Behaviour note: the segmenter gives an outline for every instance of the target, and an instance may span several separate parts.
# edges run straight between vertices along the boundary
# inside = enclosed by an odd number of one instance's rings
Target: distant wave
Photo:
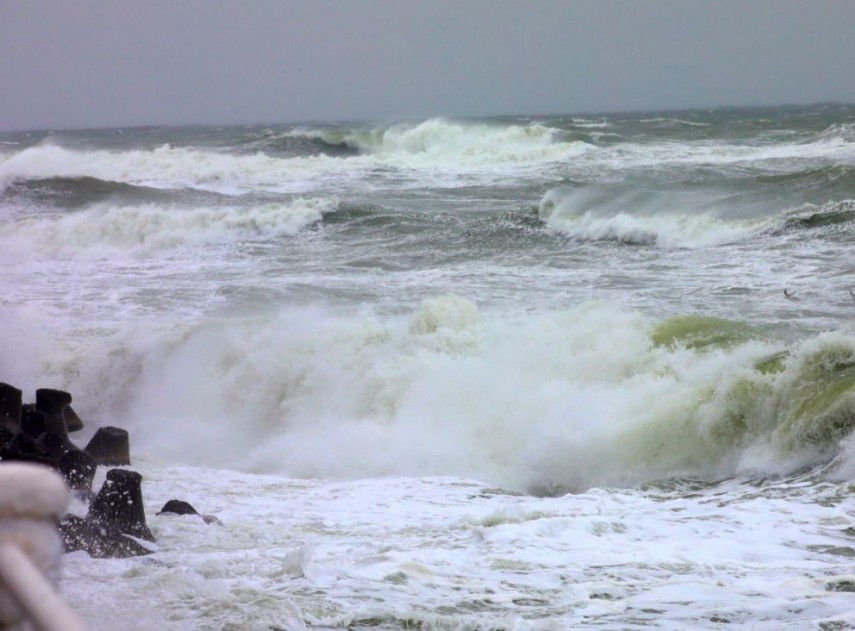
[[[709,127],[712,124],[685,120],[671,117],[653,117],[655,118],[638,119],[640,123],[654,124],[658,126],[666,127],[673,126]]]
[[[247,142],[245,148],[254,150],[292,155],[324,155],[342,158],[350,158],[361,155],[373,156],[387,166],[420,167],[441,166],[443,162],[472,166],[504,163],[518,163],[550,161],[577,154],[587,146],[580,140],[568,139],[558,130],[536,123],[522,125],[490,124],[452,121],[440,118],[368,128],[323,127],[315,128],[306,127],[280,132],[265,130]],[[599,128],[609,126],[604,122],[588,122],[577,126]]]
[[[64,258],[109,256],[119,253],[136,253],[169,248],[190,244],[220,243],[261,236],[293,235],[338,208],[339,202],[333,199],[298,199],[286,204],[264,204],[248,207],[209,207],[195,208],[171,207],[153,204],[122,206],[105,203],[92,205],[78,211],[56,214],[25,217],[0,222],[0,256],[12,256],[18,259],[54,257]]]
[[[281,132],[267,129],[247,140],[242,146],[245,151],[270,153],[298,157],[302,156],[325,155],[333,157],[352,157],[360,154],[360,149],[349,141],[348,136],[350,132],[326,129],[313,130],[309,129],[300,129]]]
[[[247,146],[255,148],[302,152],[307,154],[318,153],[343,157],[365,154],[381,155],[387,157],[398,155],[442,156],[451,159],[467,159],[477,161],[521,161],[559,155],[568,150],[567,143],[558,143],[555,130],[541,124],[513,125],[464,123],[435,118],[420,122],[402,123],[386,127],[362,128],[300,128],[279,133],[267,129],[256,139],[250,141]],[[604,127],[607,123],[593,123],[589,126]]]
[[[761,169],[768,169],[771,175],[803,170],[807,163],[813,168],[835,165],[855,165],[855,143],[832,142],[822,138],[814,138],[807,141],[797,141],[757,144],[730,143],[702,140],[675,142],[667,141],[651,143],[626,142],[610,145],[592,157],[603,166],[616,169],[651,168],[677,168],[694,167],[706,169],[750,169],[755,172]]]
[[[574,117],[570,119],[574,127],[592,129],[599,129],[611,127],[613,125],[608,121],[600,119],[593,119],[579,118]]]
[[[544,162],[563,159],[583,153],[590,146],[580,141],[568,142],[557,142],[556,130],[536,123],[525,125],[495,125],[455,122],[437,118],[417,123],[402,123],[391,127],[353,133],[344,137],[346,143],[356,145],[364,152],[388,158],[392,156],[409,156],[414,159],[404,160],[404,164],[440,164],[439,160],[448,160],[452,164],[476,165],[480,164]]]
[[[78,150],[45,143],[9,154],[0,163],[0,191],[17,181],[53,178],[88,178],[158,188],[178,189],[191,188],[227,194],[238,194],[261,189],[296,193],[310,191],[319,181],[359,179],[374,168],[395,169],[417,173],[434,172],[442,176],[431,183],[455,185],[457,175],[499,177],[505,168],[534,168],[545,163],[567,160],[581,155],[595,147],[582,141],[558,142],[553,139],[553,130],[537,125],[498,126],[454,123],[437,118],[416,124],[402,124],[374,130],[297,130],[250,142],[295,144],[306,143],[325,150],[302,152],[309,155],[284,155],[276,150],[266,154],[260,145],[254,153],[248,153],[245,144],[239,153],[218,150],[177,147],[167,144],[148,150]]]
[[[161,189],[83,176],[84,177],[56,177],[16,180],[7,186],[3,193],[8,200],[19,203],[36,201],[43,204],[61,206],[67,208],[77,208],[94,203],[115,199],[120,199],[125,202],[167,201],[174,200],[171,193],[167,193]]]

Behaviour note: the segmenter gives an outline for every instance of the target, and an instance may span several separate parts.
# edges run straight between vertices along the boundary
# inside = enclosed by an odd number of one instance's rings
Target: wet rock
[[[84,449],[94,459],[97,464],[112,466],[130,465],[129,444],[128,432],[121,428],[106,426],[99,429]]]
[[[0,450],[0,460],[5,461],[23,461],[52,466],[54,462],[43,446],[27,435],[23,433],[18,433],[11,438]]]
[[[162,509],[156,515],[166,514],[185,515],[196,515],[202,518],[206,524],[211,524],[215,523],[220,525],[223,523],[214,515],[199,514],[194,507],[185,501],[173,499],[166,502]]]
[[[84,425],[82,421],[70,405],[67,405],[63,408],[62,415],[67,432],[75,432],[83,429]]]
[[[43,433],[36,441],[37,445],[41,448],[42,452],[49,458],[51,464],[55,467],[58,465],[59,461],[64,454],[76,448],[67,439],[52,433]]]
[[[16,434],[3,427],[0,427],[0,449],[1,449],[14,438],[15,435]]]
[[[4,428],[13,433],[20,431],[22,407],[22,391],[8,384],[0,382],[0,427]]]
[[[35,404],[24,404],[22,407],[21,431],[35,439],[45,432],[47,428],[46,423],[46,418],[44,413],[36,409]]]
[[[72,450],[63,454],[58,463],[57,468],[64,478],[69,487],[73,491],[91,491],[92,483],[96,472],[97,466],[95,462],[90,455],[83,451],[79,450]]]
[[[169,513],[181,515],[185,515],[190,514],[195,515],[199,514],[192,505],[185,501],[174,499],[169,500],[157,514]]]
[[[59,390],[44,388],[36,389],[36,409],[44,413],[46,418],[46,431],[50,433],[62,436],[67,439],[67,432],[63,415],[64,408],[71,403],[72,399],[71,394],[67,392]]]
[[[59,531],[65,551],[70,552],[83,550],[95,558],[125,558],[150,554],[154,551],[146,547],[112,527],[92,520],[68,514],[59,525]]]
[[[89,510],[88,519],[106,527],[115,529],[122,533],[150,541],[156,540],[146,524],[141,487],[142,476],[137,472],[120,469],[113,469],[107,472],[106,481],[92,503]]]

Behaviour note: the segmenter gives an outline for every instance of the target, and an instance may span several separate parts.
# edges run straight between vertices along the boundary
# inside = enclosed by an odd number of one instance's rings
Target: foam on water
[[[519,630],[626,628],[696,629],[749,628],[764,631],[796,631],[825,623],[829,629],[844,629],[851,616],[852,494],[846,485],[826,484],[817,497],[798,493],[804,482],[687,486],[682,492],[600,489],[555,499],[521,496],[472,480],[456,478],[387,478],[345,483],[317,480],[294,480],[191,467],[161,467],[140,460],[148,522],[158,541],[156,555],[142,559],[93,560],[81,551],[66,556],[62,590],[93,629],[288,629],[331,628]],[[221,521],[208,526],[197,516],[154,515],[167,499],[178,496]]]

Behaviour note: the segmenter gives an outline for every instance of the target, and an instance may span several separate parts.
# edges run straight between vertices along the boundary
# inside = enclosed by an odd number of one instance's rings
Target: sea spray
[[[18,305],[11,296],[0,296],[0,373],[4,382],[17,384],[30,398],[34,397],[36,389],[45,385],[39,381],[45,369],[44,363],[46,358],[50,356],[54,338],[49,328],[49,321],[41,309],[36,305]],[[59,379],[64,380],[68,377],[64,375]]]

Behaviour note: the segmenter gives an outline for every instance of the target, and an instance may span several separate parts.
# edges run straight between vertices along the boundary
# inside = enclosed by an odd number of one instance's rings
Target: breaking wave
[[[583,190],[558,189],[551,189],[541,200],[538,211],[539,216],[549,230],[580,241],[614,241],[628,244],[657,246],[663,248],[696,248],[718,246],[742,241],[758,234],[763,230],[765,223],[751,220],[723,220],[709,213],[688,214],[665,208],[658,208],[648,200],[642,201],[621,197],[616,199],[602,200],[596,195]]]
[[[547,229],[578,241],[612,241],[628,244],[655,246],[668,249],[713,247],[745,241],[763,234],[778,235],[796,230],[815,229],[846,231],[855,218],[855,200],[830,201],[820,205],[809,203],[775,213],[766,211],[754,219],[738,218],[741,210],[732,199],[727,201],[733,208],[721,207],[687,195],[681,198],[679,192],[650,194],[641,189],[612,189],[601,187],[557,187],[548,191],[540,201],[537,214]],[[817,179],[827,180],[827,170],[815,170],[803,174],[754,179],[767,184],[782,187],[789,183],[797,188]],[[736,214],[736,218],[721,217],[725,213]]]
[[[593,304],[523,319],[485,314],[467,299],[446,294],[426,301],[415,312],[397,317],[337,314],[315,308],[195,324],[176,322],[139,323],[109,336],[58,343],[43,356],[40,375],[8,373],[22,383],[53,383],[87,395],[75,401],[76,410],[94,423],[118,419],[131,430],[137,452],[152,457],[309,477],[354,477],[384,475],[463,475],[540,493],[629,484],[672,476],[720,476],[781,473],[837,459],[849,467],[846,445],[855,427],[855,338],[845,333],[827,333],[788,346],[743,323],[700,316],[685,316],[658,321],[613,306]]]

